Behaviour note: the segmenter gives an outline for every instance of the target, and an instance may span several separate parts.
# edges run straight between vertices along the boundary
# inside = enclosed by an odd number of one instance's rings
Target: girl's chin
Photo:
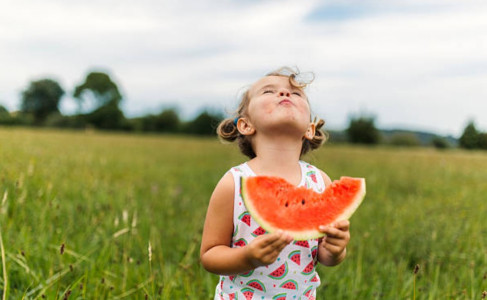
[[[304,136],[308,126],[308,123],[306,123],[300,122],[294,119],[286,119],[282,118],[284,119],[280,119],[273,122],[269,122],[266,127],[269,130],[274,130],[282,132],[289,132],[296,133],[296,135]]]

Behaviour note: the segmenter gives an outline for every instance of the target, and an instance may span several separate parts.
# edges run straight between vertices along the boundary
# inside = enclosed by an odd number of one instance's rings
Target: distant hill
[[[394,137],[401,136],[411,136],[416,138],[420,145],[424,146],[428,146],[432,145],[433,139],[437,138],[441,138],[447,141],[451,147],[458,147],[458,139],[452,136],[444,136],[433,133],[428,132],[408,130],[402,129],[379,129],[382,137],[383,143],[387,143]],[[347,142],[347,136],[345,131],[333,130],[327,130],[329,137],[329,141],[332,143],[340,143]]]
[[[443,136],[436,134],[428,132],[416,131],[397,129],[392,129],[390,130],[380,130],[382,135],[386,140],[391,138],[393,136],[401,134],[407,134],[414,135],[420,141],[421,145],[426,146],[432,145],[433,139],[439,137],[445,139],[450,145],[455,147],[458,146],[458,141],[455,137],[449,136]]]

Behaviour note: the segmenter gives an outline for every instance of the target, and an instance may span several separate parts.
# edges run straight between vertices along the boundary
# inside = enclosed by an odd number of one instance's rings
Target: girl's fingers
[[[287,245],[292,241],[292,239],[289,235],[284,232],[278,232],[279,235],[278,239],[274,240],[274,241],[271,245],[280,251]]]
[[[347,237],[348,231],[343,231],[333,227],[320,227],[321,232],[325,233],[327,236],[328,237],[332,237],[339,238],[343,239]]]
[[[327,237],[326,240],[326,245],[340,246],[344,244],[344,240],[342,239],[331,238]]]
[[[273,234],[269,234],[261,236],[262,240],[262,246],[264,247],[272,244],[276,242],[279,238],[279,234],[277,233],[271,233]]]
[[[349,231],[350,223],[348,220],[343,220],[327,226],[322,226],[324,225],[319,226],[319,230],[322,232],[327,233],[338,232],[336,231],[329,231],[333,229],[344,232]]]
[[[339,229],[343,231],[348,231],[350,226],[350,222],[347,220],[341,220],[343,221],[339,221],[334,224],[334,227]]]
[[[324,249],[325,248],[332,253],[338,253],[342,252],[344,248],[342,247],[330,244],[328,244],[328,243],[324,245]]]
[[[279,231],[274,233],[262,236],[262,241],[261,247],[263,248],[276,249],[281,250],[288,244],[292,241],[292,237],[291,237],[287,234],[281,231]]]

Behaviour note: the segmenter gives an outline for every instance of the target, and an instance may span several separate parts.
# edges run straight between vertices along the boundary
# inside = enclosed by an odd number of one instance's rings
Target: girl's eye
[[[273,90],[265,90],[264,89],[263,94],[272,93],[273,93]]]
[[[297,92],[295,92],[291,93],[300,97],[302,96],[301,93]]]

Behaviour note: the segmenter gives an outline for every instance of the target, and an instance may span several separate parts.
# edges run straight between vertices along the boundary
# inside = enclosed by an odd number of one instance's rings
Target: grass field
[[[214,186],[227,169],[245,160],[234,146],[221,144],[215,139],[16,129],[0,129],[0,215],[1,251],[0,293],[7,299],[212,299],[217,276],[208,273],[199,265],[199,247],[207,203]],[[439,299],[480,299],[487,286],[487,152],[437,151],[430,149],[368,148],[334,145],[330,144],[307,156],[306,160],[320,167],[334,179],[344,175],[367,178],[367,195],[362,205],[351,220],[351,240],[346,261],[334,268],[318,267],[323,282],[318,292],[318,299]],[[412,272],[417,264],[420,271],[416,274]]]

